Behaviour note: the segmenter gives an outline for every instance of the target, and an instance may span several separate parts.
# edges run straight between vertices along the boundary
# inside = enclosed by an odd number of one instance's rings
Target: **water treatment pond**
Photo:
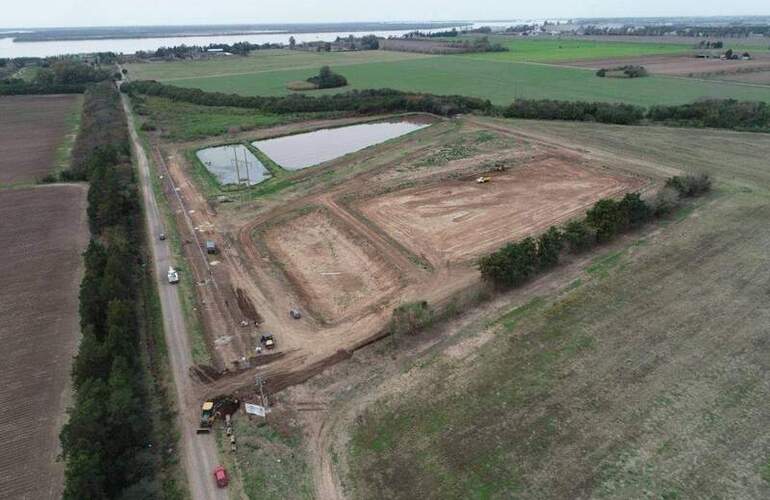
[[[368,123],[321,130],[257,141],[252,144],[279,165],[288,170],[299,170],[316,165],[429,126],[430,124],[418,121],[398,120],[400,121]]]
[[[243,145],[227,145],[207,148],[197,151],[196,155],[208,171],[215,175],[222,185],[231,184],[246,184],[253,185],[258,184],[270,178],[271,174],[255,155]]]

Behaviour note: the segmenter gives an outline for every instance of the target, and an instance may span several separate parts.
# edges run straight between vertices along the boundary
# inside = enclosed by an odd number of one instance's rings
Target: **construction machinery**
[[[196,431],[197,434],[208,434],[217,418],[227,418],[238,410],[240,406],[240,400],[227,396],[222,396],[211,400],[205,401],[201,407],[199,426]]]
[[[490,181],[490,177],[486,176],[481,176],[476,179],[476,183],[480,184],[487,183]]]
[[[265,334],[267,335],[262,335],[260,341],[261,343],[265,348],[266,349],[270,350],[275,348],[275,342],[274,338],[272,334]]]
[[[199,434],[209,433],[213,423],[215,417],[214,412],[214,401],[207,401],[202,404],[199,427],[196,432]]]

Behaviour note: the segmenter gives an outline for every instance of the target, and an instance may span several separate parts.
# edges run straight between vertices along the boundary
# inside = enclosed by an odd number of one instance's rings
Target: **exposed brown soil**
[[[4,277],[0,293],[0,344],[4,349],[0,385],[0,498],[52,499],[61,497],[63,481],[63,466],[55,460],[58,453],[58,432],[63,422],[68,391],[70,366],[78,343],[78,287],[81,274],[81,253],[87,244],[88,230],[85,218],[86,190],[85,185],[58,185],[43,187],[0,191],[0,239],[3,243],[4,255],[0,262],[0,276]]]
[[[78,95],[46,95],[42,96],[0,96],[0,152],[0,184],[30,183],[48,174],[54,166],[57,148],[62,142],[67,130],[67,121],[78,101]]]
[[[280,262],[286,273],[304,294],[314,310],[326,321],[333,321],[380,301],[386,295],[396,289],[399,274],[394,272],[387,260],[381,258],[366,240],[353,238],[334,217],[323,211],[313,211],[270,229],[265,234],[265,242],[272,252],[276,262]]]
[[[703,76],[709,74],[719,73],[730,74],[744,71],[764,69],[770,70],[770,55],[757,53],[752,55],[753,59],[748,61],[740,60],[726,60],[697,58],[692,56],[672,55],[640,56],[565,62],[562,65],[595,69],[616,67],[626,65],[642,65],[652,74],[679,76]]]
[[[471,260],[491,251],[507,242],[540,232],[557,223],[574,216],[602,197],[610,197],[640,188],[645,183],[641,179],[620,176],[581,167],[574,163],[574,158],[552,157],[500,174],[491,174],[489,183],[479,184],[473,178],[443,182],[432,186],[409,189],[388,194],[368,200],[360,205],[361,211],[396,240],[402,242],[416,254],[424,257],[434,266]]]
[[[619,158],[560,145],[510,129],[491,120],[461,119],[442,122],[399,140],[353,154],[319,167],[291,174],[296,186],[275,196],[262,197],[256,202],[222,204],[214,208],[190,180],[190,171],[179,145],[167,145],[168,168],[184,204],[175,210],[190,243],[188,255],[198,282],[210,274],[216,282],[197,287],[200,310],[212,351],[219,364],[231,371],[211,377],[201,396],[253,390],[254,375],[260,373],[275,390],[303,381],[382,335],[393,308],[410,300],[427,300],[436,307],[478,285],[480,279],[472,258],[509,240],[535,233],[578,213],[601,196],[610,196],[651,185],[651,179],[628,174]],[[258,367],[252,347],[265,332],[274,334],[281,357]],[[215,239],[222,250],[216,266],[207,267],[191,238],[193,233],[205,233],[207,239]],[[255,329],[238,327],[252,305],[264,321]],[[479,175],[492,175],[490,184],[477,185],[473,179]],[[291,319],[288,310],[297,307],[303,312],[302,320]],[[237,336],[237,342],[217,342],[224,334]],[[509,169],[494,173],[494,166],[501,163]],[[275,135],[269,130],[261,130],[259,136]]]

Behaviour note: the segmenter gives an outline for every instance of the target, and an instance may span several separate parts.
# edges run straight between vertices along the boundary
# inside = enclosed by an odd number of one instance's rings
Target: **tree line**
[[[31,81],[15,78],[7,78],[0,81],[0,95],[50,94],[65,93],[83,93],[90,84],[106,80],[111,77],[110,71],[83,62],[73,58],[64,58],[38,67],[37,73]]]
[[[154,81],[133,81],[121,86],[121,90],[130,94],[141,94],[168,98],[174,101],[185,102],[206,106],[228,106],[255,109],[278,114],[308,112],[331,112],[338,111],[365,114],[371,114],[391,112],[424,112],[447,116],[474,111],[483,112],[491,110],[492,106],[488,100],[461,96],[438,96],[429,94],[411,93],[388,89],[364,90],[314,97],[298,94],[264,97],[208,92],[198,89],[173,86]]]
[[[144,255],[141,206],[128,148],[125,115],[118,116],[119,94],[111,83],[103,81],[86,94],[82,129],[77,139],[79,154],[73,158],[71,178],[83,178],[89,182],[87,211],[91,240],[84,254],[84,273],[79,292],[82,337],[71,373],[75,400],[68,412],[69,417],[60,434],[61,455],[65,462],[64,499],[155,498],[161,496],[156,474],[158,465],[157,450],[150,447],[153,430],[144,368],[142,364],[141,323]],[[114,129],[105,133],[99,128]]]
[[[339,94],[310,97],[303,94],[264,97],[208,92],[199,89],[179,87],[154,81],[133,81],[122,86],[122,90],[131,94],[140,94],[163,97],[176,101],[206,106],[226,106],[256,109],[273,113],[348,112],[356,114],[370,114],[396,112],[424,112],[447,116],[463,113],[473,113],[511,118],[594,122],[625,125],[652,123],[676,126],[720,128],[749,131],[770,132],[770,106],[763,102],[739,101],[732,99],[707,99],[688,104],[645,107],[621,103],[552,100],[548,99],[517,99],[509,106],[493,106],[489,100],[455,95],[444,96],[387,89],[357,90]]]
[[[479,259],[478,267],[484,280],[500,288],[511,288],[521,285],[539,273],[557,266],[564,251],[576,254],[584,252],[593,247],[610,241],[625,232],[639,228],[655,219],[671,213],[679,204],[682,198],[699,196],[711,190],[711,179],[706,174],[671,177],[651,201],[644,200],[638,192],[628,193],[620,200],[609,198],[600,199],[587,212],[584,218],[571,221],[563,227],[553,226],[536,238],[529,237],[517,242],[510,242],[498,250]]]

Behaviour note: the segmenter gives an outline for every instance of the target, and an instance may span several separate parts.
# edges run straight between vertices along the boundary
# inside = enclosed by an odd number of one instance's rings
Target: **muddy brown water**
[[[243,184],[256,185],[270,178],[271,174],[255,155],[242,145],[227,145],[207,148],[196,152],[197,157],[210,172],[215,175],[221,184]]]
[[[323,163],[360,150],[415,131],[430,125],[415,119],[370,123],[318,130],[310,132],[257,141],[251,144],[257,148],[286,170],[299,170]]]

